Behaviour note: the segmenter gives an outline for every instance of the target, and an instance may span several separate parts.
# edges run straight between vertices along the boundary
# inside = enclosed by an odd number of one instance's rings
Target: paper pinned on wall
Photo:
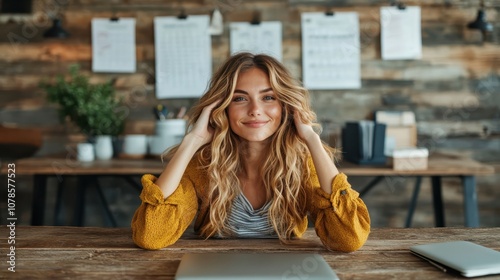
[[[422,55],[421,22],[421,14],[420,7],[416,6],[409,6],[401,10],[399,7],[381,7],[381,49],[382,59],[386,60],[409,59],[420,59]]]
[[[209,15],[190,15],[185,19],[180,19],[176,17],[155,17],[154,21],[156,70],[156,97],[160,99],[167,98],[193,98],[201,96],[206,89],[212,72],[212,64],[211,39],[209,29]]]
[[[361,87],[360,68],[360,54],[359,21],[357,13],[351,12],[337,12],[333,15],[327,15],[324,13],[304,13],[301,15],[302,35],[302,51],[303,83],[309,89],[355,89]]]
[[[95,18],[91,20],[92,34],[92,69],[94,72],[121,73],[131,73],[136,72],[136,60],[135,37],[135,19],[131,18],[120,18],[116,20],[111,20],[108,18]]]
[[[260,53],[264,53],[272,56],[282,62],[282,23],[277,21],[272,22],[262,22],[258,24],[253,24],[246,22],[234,22],[230,23],[230,50],[232,54],[241,51],[247,51],[255,54]]]

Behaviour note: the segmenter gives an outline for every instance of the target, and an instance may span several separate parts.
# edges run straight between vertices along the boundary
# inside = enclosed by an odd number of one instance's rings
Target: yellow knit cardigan
[[[143,189],[140,196],[142,203],[136,211],[131,224],[133,241],[140,247],[147,249],[158,249],[166,247],[174,243],[179,239],[198,213],[194,226],[195,229],[199,229],[208,222],[208,215],[209,207],[201,204],[200,201],[207,201],[205,188],[208,176],[205,170],[201,169],[198,160],[192,160],[188,166],[177,189],[168,198],[164,199],[162,191],[155,183],[156,177],[150,174],[143,175],[142,180]],[[358,192],[352,189],[345,174],[341,173],[336,176],[332,183],[332,194],[330,195],[321,189],[319,183],[312,160],[309,160],[309,165],[312,170],[311,182],[313,187],[306,190],[306,208],[314,222],[316,232],[322,242],[327,249],[338,251],[349,252],[359,249],[367,240],[370,230],[370,217],[366,206],[359,196]],[[296,228],[294,232],[296,236],[300,238],[309,225],[305,215],[303,221]]]

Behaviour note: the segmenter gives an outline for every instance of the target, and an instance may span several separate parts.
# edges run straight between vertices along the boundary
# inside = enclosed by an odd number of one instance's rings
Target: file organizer
[[[360,121],[358,122],[347,122],[342,130],[342,147],[344,159],[351,162],[362,165],[386,165],[386,158],[384,154],[386,125],[384,124],[371,121]]]

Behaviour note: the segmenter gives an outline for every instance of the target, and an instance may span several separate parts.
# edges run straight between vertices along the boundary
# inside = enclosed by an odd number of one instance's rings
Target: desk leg
[[[407,228],[411,227],[411,225],[415,209],[417,204],[418,196],[420,191],[422,178],[421,176],[417,176],[411,201],[410,206],[408,210],[408,213],[405,225],[406,229]]]
[[[476,188],[475,176],[463,176],[462,179],[464,203],[465,227],[479,227],[479,219]]]
[[[56,201],[54,213],[54,224],[55,226],[59,226],[63,225],[62,218],[61,220],[61,215],[63,211],[63,198],[64,186],[63,184],[65,180],[65,178],[62,174],[58,179]]]
[[[141,193],[143,188],[141,183],[139,183],[135,182],[132,178],[132,176],[125,175],[121,177],[123,178],[140,193]]]
[[[44,224],[44,215],[46,195],[46,189],[48,177],[45,175],[34,175],[33,195],[32,202],[32,210],[31,225],[35,226],[39,226]]]
[[[77,194],[75,207],[74,212],[74,216],[73,225],[83,227],[84,223],[85,203],[86,189],[89,184],[89,180],[87,176],[77,176]]]
[[[431,177],[432,183],[433,203],[434,207],[435,221],[435,226],[438,227],[445,227],[444,210],[443,205],[442,196],[441,177],[437,176],[433,176]]]
[[[109,208],[109,205],[106,198],[101,186],[97,178],[98,177],[94,177],[92,181],[96,187],[98,194],[99,197],[106,217],[113,227],[117,227],[117,224],[111,211]]]
[[[378,176],[373,179],[373,180],[368,183],[368,185],[363,188],[359,193],[359,195],[361,198],[369,191],[381,181],[384,177],[382,176]]]

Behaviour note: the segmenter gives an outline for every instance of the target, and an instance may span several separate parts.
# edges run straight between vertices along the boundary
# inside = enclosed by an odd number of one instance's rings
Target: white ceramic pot
[[[80,143],[78,144],[77,145],[77,159],[82,162],[88,162],[93,161],[95,157],[94,146],[92,143]]]
[[[165,120],[157,121],[155,129],[156,134],[149,139],[149,153],[155,156],[159,156],[166,150],[174,145],[179,144],[182,140],[184,136],[186,128],[186,120],[182,119],[169,119]]]
[[[112,158],[113,156],[113,152],[112,137],[109,135],[101,135],[95,137],[95,154],[97,159],[102,160],[107,160]]]
[[[148,142],[148,136],[144,134],[131,134],[129,135],[125,135],[124,137],[123,148],[123,154],[131,156],[135,156],[137,157],[144,156],[147,154]]]

